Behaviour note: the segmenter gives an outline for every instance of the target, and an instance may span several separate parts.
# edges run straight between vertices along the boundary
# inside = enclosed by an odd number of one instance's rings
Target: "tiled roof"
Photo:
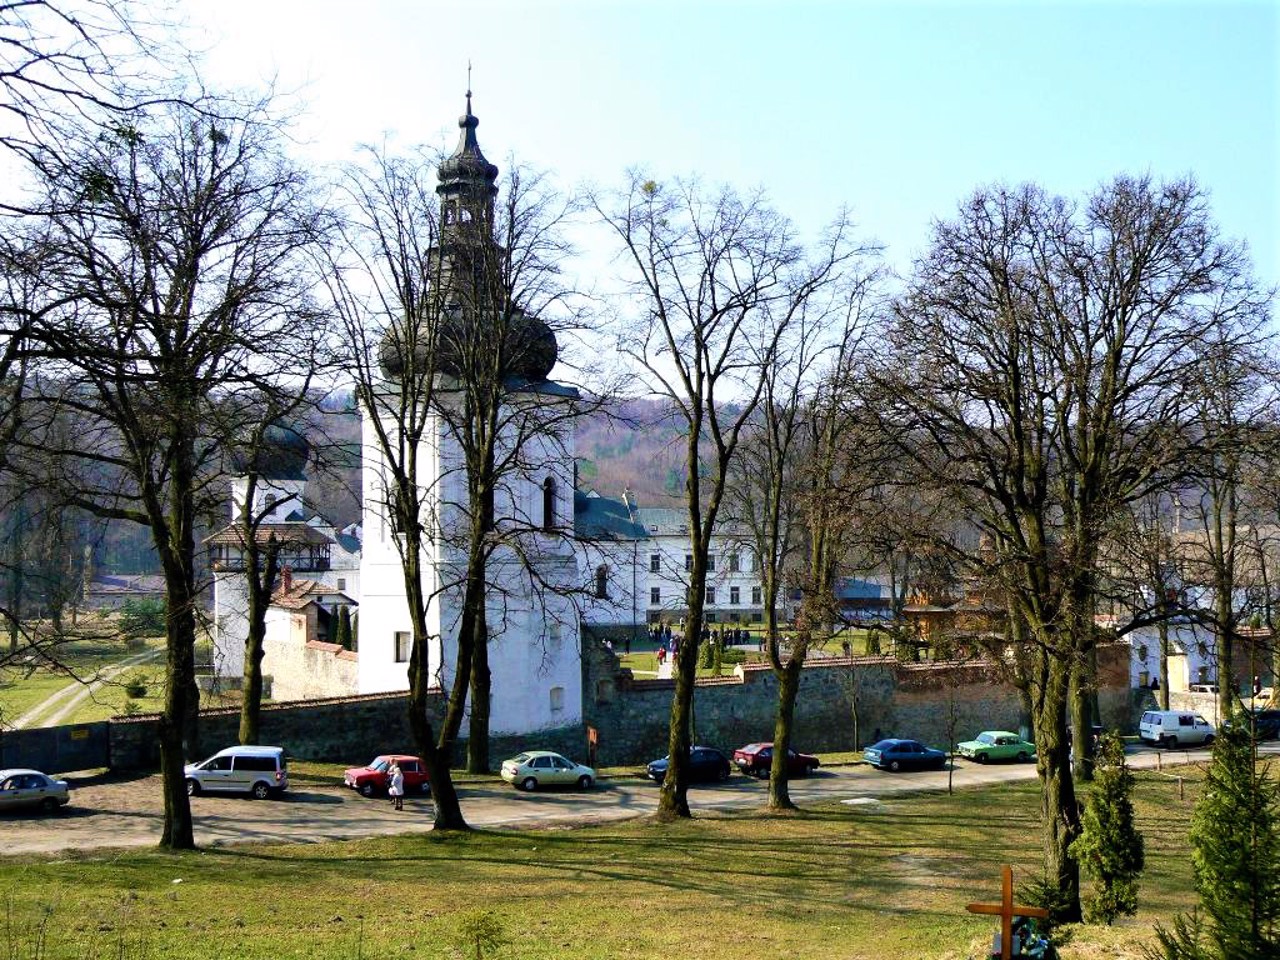
[[[323,596],[340,597],[350,603],[355,602],[341,591],[316,581],[305,579],[294,579],[287,591],[278,586],[272,598],[272,605],[286,609],[300,610]]]
[[[273,533],[280,542],[291,545],[321,545],[331,543],[331,539],[320,531],[305,523],[281,523],[277,524],[261,524],[256,531],[256,539],[259,544],[266,544]],[[207,538],[204,542],[208,544],[237,546],[242,544],[241,532],[238,524],[231,524]]]

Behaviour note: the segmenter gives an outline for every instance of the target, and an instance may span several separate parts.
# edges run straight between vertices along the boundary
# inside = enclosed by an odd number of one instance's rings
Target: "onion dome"
[[[461,310],[454,310],[444,319],[438,332],[433,356],[426,342],[413,345],[416,355],[415,363],[406,363],[411,345],[401,333],[402,327],[393,325],[385,334],[379,348],[379,361],[384,375],[391,379],[402,377],[411,366],[424,375],[429,372],[458,378],[464,375],[468,352],[491,349],[496,339],[492,331],[495,324],[491,316],[471,318]],[[545,380],[558,359],[558,345],[554,332],[546,322],[517,308],[506,318],[500,363],[504,380],[535,382]]]
[[[263,479],[280,480],[305,480],[305,469],[310,457],[310,445],[301,432],[293,426],[278,421],[267,426],[256,449],[243,449],[236,459],[236,468],[241,475],[253,472]]]
[[[503,260],[493,237],[493,207],[498,169],[484,158],[475,135],[478,120],[471,111],[471,92],[467,90],[465,114],[459,118],[460,138],[456,151],[439,165],[437,193],[441,199],[440,275],[432,279],[448,307],[438,324],[434,344],[429,343],[430,329],[420,329],[411,337],[403,321],[390,325],[379,347],[379,363],[388,379],[399,379],[410,371],[420,375],[441,374],[459,379],[481,354],[488,354],[484,367],[492,369],[491,350],[501,349],[498,365],[503,380],[525,382],[544,381],[556,363],[558,352],[555,334],[546,323],[513,305],[488,302],[470,286],[499,290],[502,285],[485,273]]]
[[[495,182],[498,175],[498,168],[487,161],[479,147],[475,131],[480,120],[471,111],[471,93],[468,89],[466,96],[466,112],[457,120],[461,131],[458,144],[453,154],[441,163],[437,172],[440,185],[436,191],[442,195],[463,192],[474,194],[486,193],[492,196],[498,192]]]

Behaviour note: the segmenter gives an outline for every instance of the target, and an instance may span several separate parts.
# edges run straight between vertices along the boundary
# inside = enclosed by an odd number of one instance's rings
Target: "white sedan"
[[[504,780],[526,791],[536,790],[539,786],[558,785],[575,785],[580,789],[589,789],[595,781],[595,769],[572,762],[558,753],[547,751],[526,751],[509,760],[504,761],[501,768],[501,775]]]

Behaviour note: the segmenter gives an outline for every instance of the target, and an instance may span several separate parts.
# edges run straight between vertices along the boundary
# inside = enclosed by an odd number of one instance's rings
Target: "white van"
[[[287,764],[283,748],[276,746],[234,746],[222,750],[206,760],[184,767],[188,795],[196,795],[203,792],[222,792],[245,793],[256,799],[263,799],[281,794],[288,787]]]
[[[1201,716],[1191,712],[1170,710],[1168,711],[1147,711],[1142,715],[1139,728],[1140,739],[1145,742],[1163,746],[1179,746],[1211,744],[1216,734],[1215,728]]]

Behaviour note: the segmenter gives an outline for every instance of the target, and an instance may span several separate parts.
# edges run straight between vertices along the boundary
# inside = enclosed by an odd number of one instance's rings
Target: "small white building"
[[[355,605],[349,598],[359,596],[360,554],[359,527],[353,525],[340,532],[318,515],[307,513],[305,465],[311,452],[305,438],[289,427],[273,427],[267,432],[268,449],[264,452],[252,504],[246,504],[248,481],[245,475],[232,479],[229,525],[206,539],[214,580],[214,605],[212,631],[213,675],[222,685],[235,687],[243,676],[245,645],[248,635],[247,582],[245,576],[245,546],[240,525],[236,522],[246,509],[259,520],[255,537],[262,548],[273,538],[279,546],[279,565],[282,580],[287,576],[304,576],[348,598],[345,603]],[[272,673],[269,664],[263,670]]]

